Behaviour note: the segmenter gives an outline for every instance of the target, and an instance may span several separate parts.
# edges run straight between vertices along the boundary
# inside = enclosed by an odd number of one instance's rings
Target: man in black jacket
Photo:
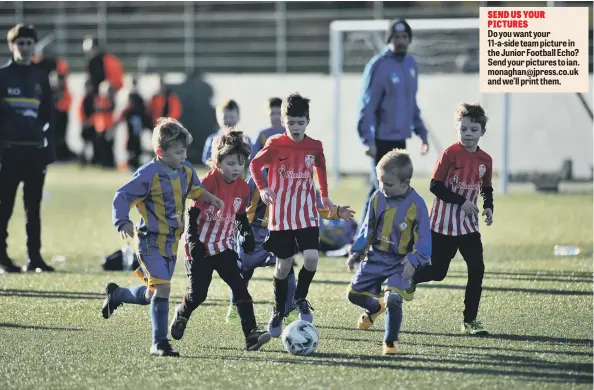
[[[45,72],[32,64],[37,34],[33,26],[18,24],[9,30],[7,36],[8,45],[13,55],[12,60],[0,68],[0,270],[7,272],[20,272],[20,268],[16,267],[7,254],[7,228],[13,209],[17,188],[23,181],[23,194],[26,219],[28,262],[23,271],[55,271],[52,267],[46,264],[40,254],[41,244],[40,209],[47,165],[55,160],[54,133],[52,116],[53,110],[53,101],[48,76]]]

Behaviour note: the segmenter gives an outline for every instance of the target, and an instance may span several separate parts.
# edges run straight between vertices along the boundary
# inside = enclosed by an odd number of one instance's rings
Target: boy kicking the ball
[[[395,355],[398,351],[396,345],[399,339],[399,333],[402,320],[402,296],[409,287],[411,278],[416,268],[428,263],[431,253],[431,239],[428,213],[425,201],[410,185],[413,172],[412,160],[405,150],[394,149],[386,154],[378,163],[376,169],[380,189],[374,193],[369,203],[367,215],[351,251],[347,266],[352,272],[356,263],[362,260],[367,251],[367,257],[361,264],[352,281],[347,297],[350,302],[365,309],[357,324],[358,329],[369,329],[380,314],[386,311],[383,355]],[[382,284],[387,281],[384,297],[380,298]]]
[[[247,215],[251,226],[252,234],[255,240],[255,248],[252,253],[248,253],[238,244],[243,280],[247,285],[253,276],[255,269],[259,267],[265,267],[271,264],[276,265],[276,256],[262,246],[269,234],[268,228],[270,207],[263,202],[252,177],[247,182],[250,187],[249,205],[247,209]],[[318,192],[317,195],[317,205],[320,216],[324,220],[337,225],[326,230],[326,239],[332,243],[340,243],[351,238],[355,229],[344,229],[340,226],[349,227],[356,226],[356,222],[352,218],[355,212],[348,206],[335,206],[332,210],[324,209]],[[285,323],[290,323],[297,319],[297,314],[293,309],[293,301],[296,288],[296,281],[294,267],[291,267],[288,276],[288,290],[286,302],[284,319]],[[231,292],[231,301],[226,318],[226,322],[232,324],[239,324],[239,318],[235,298]],[[237,243],[242,241],[241,236]],[[322,230],[323,225],[319,225]]]
[[[411,286],[406,293],[409,300],[413,298],[417,284],[429,281],[440,281],[445,278],[451,261],[459,250],[468,267],[468,279],[465,293],[462,332],[473,335],[483,335],[488,333],[477,319],[478,310],[482,291],[482,283],[484,271],[483,248],[479,228],[477,200],[479,192],[483,199],[483,214],[487,227],[493,223],[492,158],[478,146],[480,138],[485,134],[487,118],[483,109],[479,104],[460,104],[457,113],[457,127],[458,141],[443,151],[436,163],[430,187],[431,191],[435,196],[430,218],[431,223],[432,251],[431,265],[417,270],[413,277]]]
[[[135,236],[134,227],[129,218],[129,210],[135,205],[141,216],[141,220],[136,230],[138,237],[137,252],[145,284],[127,288],[123,288],[114,283],[108,283],[105,290],[107,295],[101,312],[104,318],[109,318],[118,307],[125,303],[141,305],[150,305],[152,328],[152,340],[151,355],[166,356],[180,356],[168,340],[168,323],[170,283],[175,268],[178,243],[184,228],[183,216],[186,198],[198,199],[218,207],[224,206],[222,201],[204,189],[192,165],[185,160],[187,148],[192,142],[192,136],[179,122],[171,118],[159,118],[153,132],[153,145],[157,157],[137,170],[132,179],[116,192],[113,202],[112,215],[114,223],[123,238]]]
[[[277,258],[273,281],[275,297],[275,305],[268,327],[269,332],[275,337],[280,337],[282,329],[282,323],[285,313],[285,303],[288,292],[288,276],[293,264],[293,257],[300,249],[303,253],[304,263],[299,273],[293,304],[301,320],[312,322],[313,318],[311,305],[307,299],[308,291],[316,271],[319,258],[319,213],[317,209],[313,175],[314,168],[317,172],[324,209],[332,209],[333,205],[328,196],[325,158],[322,143],[305,135],[306,129],[310,122],[309,111],[309,100],[295,92],[284,99],[281,106],[282,120],[287,132],[269,138],[263,149],[259,151],[251,162],[250,169],[263,202],[270,206],[269,234],[264,245],[265,249],[273,253]],[[267,181],[262,172],[264,167],[269,167]]]
[[[242,277],[238,263],[239,259],[236,251],[236,237],[239,232],[244,238],[242,246],[246,254],[254,251],[255,243],[246,212],[246,207],[248,203],[249,187],[241,177],[250,154],[251,149],[241,131],[230,131],[214,138],[212,158],[207,161],[211,169],[202,179],[202,183],[206,189],[222,199],[226,205],[225,211],[198,201],[194,201],[189,211],[189,220],[188,229],[185,237],[186,271],[189,281],[189,286],[181,304],[177,307],[174,319],[171,325],[171,336],[178,341],[183,337],[190,316],[206,299],[214,270],[229,285],[236,300],[237,309],[246,343],[246,351],[256,351],[271,339],[270,333],[258,330],[255,317],[252,298]]]

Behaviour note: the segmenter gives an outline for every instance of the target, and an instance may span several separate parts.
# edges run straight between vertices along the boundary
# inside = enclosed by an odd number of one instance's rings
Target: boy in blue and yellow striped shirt
[[[360,261],[366,255],[366,259],[362,262],[353,279],[348,292],[348,300],[365,309],[357,324],[358,329],[369,329],[379,315],[387,310],[383,348],[383,355],[393,355],[397,353],[396,345],[402,321],[402,298],[409,299],[405,291],[410,285],[414,269],[430,262],[431,246],[428,211],[424,199],[409,185],[413,172],[412,160],[405,150],[394,149],[386,154],[378,163],[376,168],[380,189],[374,193],[370,200],[366,218],[352,249],[347,265],[353,272],[355,263]],[[387,282],[383,299],[380,298],[383,282]]]
[[[168,322],[170,283],[175,268],[178,243],[184,228],[184,215],[186,199],[201,199],[223,209],[223,202],[203,188],[192,165],[185,160],[187,148],[192,142],[192,136],[179,122],[171,118],[160,118],[153,131],[153,145],[157,157],[137,170],[132,179],[117,191],[113,200],[112,215],[113,222],[123,238],[134,237],[134,228],[129,216],[129,210],[135,205],[142,218],[136,228],[138,239],[137,252],[145,284],[123,289],[113,282],[106,285],[106,297],[102,310],[103,318],[109,318],[118,307],[124,303],[143,305],[150,304],[153,335],[151,354],[161,356],[179,356],[178,352],[170,345],[168,338]]]

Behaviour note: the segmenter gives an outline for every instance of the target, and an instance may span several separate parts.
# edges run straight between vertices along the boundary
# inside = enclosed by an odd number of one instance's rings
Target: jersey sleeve
[[[188,190],[186,198],[189,199],[195,199],[201,196],[205,191],[204,187],[198,177],[197,173],[193,167],[188,162],[185,167],[187,174],[189,184],[188,185]]]
[[[134,175],[131,180],[116,191],[112,205],[112,221],[118,229],[123,225],[131,222],[129,218],[129,210],[145,200],[149,193],[151,181],[151,177],[144,171],[139,170]]]
[[[250,188],[248,184],[244,182],[241,186],[241,198],[242,202],[236,214],[245,214],[246,212],[247,206],[249,205],[250,197]]]
[[[319,188],[320,188],[321,197],[328,197],[328,185],[327,178],[326,161],[324,153],[323,146],[321,142],[319,142],[318,151],[317,156],[315,160],[315,166],[318,179]]]
[[[425,201],[419,197],[419,199],[415,201],[417,208],[417,215],[413,232],[414,240],[413,250],[408,254],[408,258],[412,265],[416,267],[426,264],[429,262],[431,254],[431,237],[429,216]]]
[[[378,202],[378,195],[379,191],[376,191],[374,195],[370,199],[367,210],[367,214],[362,225],[358,235],[355,240],[350,250],[351,254],[357,254],[362,255],[366,253],[374,238],[376,223],[376,218],[374,206],[375,203]]]
[[[443,182],[446,179],[451,162],[448,148],[441,153],[436,162],[434,168],[432,175],[432,179]]]
[[[486,171],[483,180],[482,186],[485,187],[492,187],[492,160],[490,157],[489,160],[488,164],[486,164]]]

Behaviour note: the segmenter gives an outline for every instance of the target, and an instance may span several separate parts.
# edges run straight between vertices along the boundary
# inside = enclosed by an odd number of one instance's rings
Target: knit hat
[[[391,22],[386,33],[386,42],[389,42],[390,40],[396,32],[400,32],[403,31],[407,33],[409,37],[409,41],[412,41],[412,31],[410,26],[406,21],[402,19],[403,20],[396,20]]]

